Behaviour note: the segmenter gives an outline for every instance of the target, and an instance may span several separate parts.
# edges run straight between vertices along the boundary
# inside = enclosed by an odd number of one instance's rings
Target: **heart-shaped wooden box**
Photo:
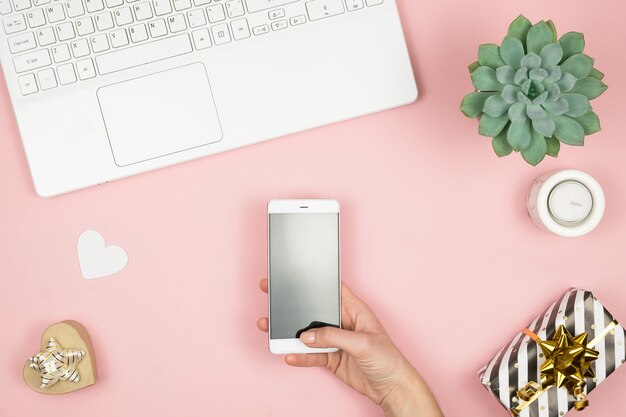
[[[96,380],[96,363],[93,349],[89,335],[85,328],[77,321],[67,320],[62,322],[54,324],[47,328],[42,337],[40,351],[44,351],[51,337],[56,339],[58,343],[66,349],[75,349],[84,351],[86,354],[80,361],[77,366],[80,377],[79,382],[59,381],[54,385],[44,388],[40,388],[41,380],[40,372],[30,367],[30,360],[27,360],[24,366],[23,373],[26,384],[35,391],[46,394],[62,394],[78,390],[94,384]]]

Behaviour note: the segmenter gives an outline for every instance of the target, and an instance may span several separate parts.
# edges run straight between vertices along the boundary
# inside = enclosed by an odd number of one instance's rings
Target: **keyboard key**
[[[0,0],[0,15],[10,14],[12,11],[11,3],[10,0]]]
[[[185,20],[184,15],[180,14],[179,14],[168,17],[167,20],[169,27],[170,32],[173,33],[179,32],[187,29],[186,23]]]
[[[62,4],[57,3],[49,6],[45,8],[49,23],[55,23],[61,21],[65,19],[65,15],[64,10]]]
[[[51,52],[52,50],[52,55],[55,63],[58,63],[70,60],[71,58],[69,47],[65,44],[60,44],[52,47]]]
[[[9,48],[12,54],[18,53],[36,48],[35,35],[31,32],[26,32],[21,34],[13,36],[8,39]]]
[[[18,77],[18,81],[22,95],[27,95],[32,94],[37,92],[38,90],[34,74],[29,74]]]
[[[26,13],[28,24],[31,28],[34,28],[39,27],[45,25],[46,22],[44,13],[43,9],[36,9]]]
[[[105,0],[105,2],[108,8],[118,7],[119,6],[123,5],[124,1],[122,0]]]
[[[73,23],[70,21],[59,24],[56,27],[57,36],[59,41],[63,41],[67,40],[72,39],[76,36]]]
[[[70,43],[70,47],[75,58],[78,58],[86,56],[90,54],[89,42],[85,39],[80,39]]]
[[[308,1],[306,4],[307,11],[309,16],[309,20],[313,21],[322,19],[337,15],[344,13],[344,8],[342,0],[316,0],[312,1]]]
[[[225,3],[227,13],[230,18],[233,18],[243,16],[245,13],[244,5],[242,0],[232,0]]]
[[[211,2],[211,0],[193,0],[194,5],[197,6],[201,6],[207,4]]]
[[[269,33],[269,26],[267,25],[262,25],[254,27],[252,31],[255,36],[261,35]]]
[[[14,0],[13,2],[13,6],[15,11],[20,11],[25,10],[31,7],[31,1],[29,0]]]
[[[111,13],[107,11],[106,12],[99,14],[95,16],[96,26],[99,31],[102,31],[110,29],[114,27],[113,19]]]
[[[56,42],[56,38],[54,33],[54,29],[51,27],[46,27],[37,30],[36,33],[37,39],[40,46],[45,46],[50,45]]]
[[[191,0],[173,0],[174,9],[177,11],[185,10],[191,8]]]
[[[290,20],[290,24],[293,26],[297,26],[306,23],[306,16],[304,15],[300,15],[298,16],[292,17]]]
[[[105,51],[109,49],[109,43],[107,35],[105,33],[101,33],[91,38],[91,46],[94,53],[97,53]]]
[[[135,43],[147,40],[148,38],[148,34],[146,28],[144,24],[138,24],[140,25],[136,25],[129,28],[129,32],[130,36],[132,42]]]
[[[153,3],[154,8],[156,16],[160,16],[171,13],[172,11],[171,5],[169,0],[154,0]]]
[[[126,25],[132,23],[133,21],[132,13],[130,7],[124,7],[122,8],[116,9],[114,12],[115,20],[117,25],[120,26]]]
[[[54,88],[58,86],[54,71],[52,68],[48,68],[39,72],[37,76],[41,90],[48,90]]]
[[[30,71],[50,65],[51,63],[50,55],[47,49],[40,50],[17,56],[13,58],[13,61],[16,72],[19,73]]]
[[[206,9],[209,22],[214,23],[216,22],[225,20],[226,18],[223,7],[220,3],[215,5],[209,6]]]
[[[51,0],[33,0],[33,4],[36,6],[41,6],[47,4],[51,2]]]
[[[187,12],[187,18],[189,22],[189,26],[192,28],[196,28],[197,27],[206,25],[206,20],[203,9],[196,9],[198,10],[194,10]]]
[[[77,81],[75,72],[73,64],[69,63],[59,66],[57,69],[58,76],[59,78],[59,82],[61,85],[65,85],[73,83]]]
[[[167,34],[167,30],[164,19],[159,19],[149,23],[148,25],[151,37],[155,38],[158,37],[163,36]]]
[[[278,10],[273,10],[267,13],[270,20],[273,20],[285,17],[285,10],[283,9],[276,9]]]
[[[346,7],[348,11],[352,11],[357,10],[364,8],[364,5],[363,0],[346,0]]]
[[[83,36],[91,34],[95,32],[95,27],[94,29],[93,21],[91,17],[84,17],[86,18],[78,19],[76,22],[76,29],[79,36]]]
[[[102,75],[158,61],[172,57],[185,54],[192,52],[192,46],[188,34],[181,34],[176,36],[142,44],[132,47],[101,55],[96,57],[96,62],[99,71]]]
[[[92,59],[89,58],[76,62],[76,69],[80,80],[84,80],[92,78],[96,76],[94,65]]]
[[[281,21],[272,22],[271,25],[272,30],[276,31],[284,29],[288,27],[288,24],[286,20],[279,20]]]
[[[27,28],[25,20],[23,14],[19,14],[4,18],[3,21],[4,30],[6,34],[10,34],[22,31]]]
[[[116,48],[128,45],[129,43],[128,37],[125,29],[120,29],[110,33],[111,43],[112,48]]]
[[[299,1],[300,0],[246,0],[247,5],[249,13],[252,13],[281,6]]]
[[[372,6],[379,5],[383,3],[383,0],[366,0],[366,1],[367,6]]]
[[[240,40],[245,39],[250,37],[250,31],[247,19],[240,19],[231,22],[231,26],[233,34],[233,38],[236,40]]]
[[[104,5],[103,0],[85,0],[87,10],[89,13],[93,13],[104,9]]]
[[[196,49],[200,50],[208,48],[212,46],[208,28],[204,28],[192,32],[194,42]]]
[[[211,27],[211,31],[213,36],[214,44],[217,45],[222,45],[231,42],[231,38],[228,25],[224,23],[225,24],[221,24],[215,25]]]
[[[85,11],[82,2],[82,0],[68,0],[66,3],[66,8],[68,17],[70,18],[74,18],[79,16],[84,15]]]
[[[137,21],[141,21],[153,18],[152,9],[149,2],[143,2],[133,5],[133,9],[135,14],[135,17]]]

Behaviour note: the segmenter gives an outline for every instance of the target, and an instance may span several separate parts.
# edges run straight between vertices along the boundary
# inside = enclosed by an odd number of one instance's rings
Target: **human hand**
[[[302,334],[299,339],[310,348],[340,348],[338,352],[309,354],[290,354],[285,356],[285,362],[289,365],[297,367],[325,367],[350,387],[369,398],[382,407],[387,417],[442,417],[442,414],[429,388],[418,373],[392,342],[382,325],[370,308],[342,282],[342,329],[331,327],[310,330]],[[262,317],[257,320],[258,329],[268,332],[268,317]],[[260,283],[261,290],[267,294],[268,280],[263,278]]]

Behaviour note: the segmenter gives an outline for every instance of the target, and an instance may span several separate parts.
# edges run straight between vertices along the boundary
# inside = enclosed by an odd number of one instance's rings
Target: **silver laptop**
[[[413,102],[418,95],[397,10],[394,0],[0,0],[0,57],[37,193],[42,196],[56,195],[300,131]]]

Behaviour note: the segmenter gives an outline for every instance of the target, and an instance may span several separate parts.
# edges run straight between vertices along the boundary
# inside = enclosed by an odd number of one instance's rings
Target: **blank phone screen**
[[[287,214],[269,214],[270,323],[271,339],[289,339],[298,338],[301,332],[314,328],[328,326],[340,326],[339,226],[339,213]]]

